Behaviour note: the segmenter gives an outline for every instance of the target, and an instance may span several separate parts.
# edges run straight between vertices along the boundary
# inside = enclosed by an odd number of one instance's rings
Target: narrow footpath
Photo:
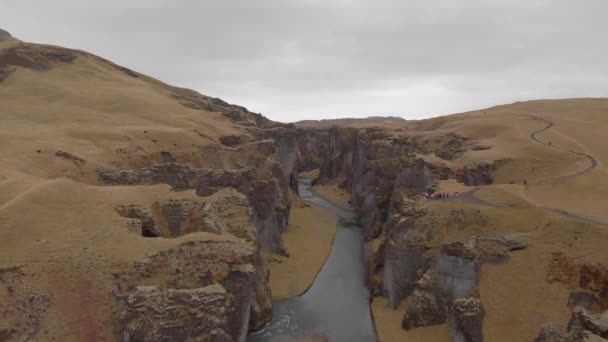
[[[588,158],[589,164],[585,169],[574,173],[556,177],[549,178],[531,182],[525,186],[534,186],[560,180],[570,179],[584,175],[597,168],[598,162],[596,158],[588,154],[571,150],[566,151]],[[447,200],[453,200],[474,205],[490,207],[506,207],[510,205],[506,204],[499,204],[479,198],[475,193],[482,187],[478,187],[469,190]],[[545,122],[546,126],[529,134],[529,139],[536,143],[543,145],[549,148],[562,149],[562,148],[543,141],[538,138],[538,134],[542,133],[556,126],[554,122],[535,116],[525,116],[534,120]],[[567,211],[562,209],[546,207],[539,207],[548,210],[570,218],[589,223],[608,226],[608,221],[588,217]]]

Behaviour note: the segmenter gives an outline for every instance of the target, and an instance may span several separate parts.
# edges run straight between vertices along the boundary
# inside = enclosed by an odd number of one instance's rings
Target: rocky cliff
[[[83,51],[23,42],[0,30],[0,185],[0,340],[81,341],[113,340],[134,341],[148,340],[243,341],[248,331],[260,329],[271,319],[271,298],[268,271],[260,255],[265,250],[288,256],[282,237],[288,223],[293,193],[297,191],[297,172],[320,169],[316,184],[336,183],[349,191],[366,239],[367,280],[372,294],[386,297],[390,306],[401,311],[397,328],[412,331],[420,327],[448,327],[454,341],[508,340],[568,341],[606,337],[605,311],[608,307],[605,245],[608,238],[596,215],[604,214],[601,164],[589,151],[578,152],[579,146],[595,146],[593,141],[556,134],[551,145],[536,137],[555,123],[532,115],[554,116],[560,125],[571,120],[589,137],[600,136],[606,129],[597,123],[608,108],[608,102],[593,99],[527,103],[422,121],[384,120],[351,120],[299,126],[277,123],[244,108],[188,89],[175,87]],[[462,196],[443,201],[426,201],[421,194],[461,192]],[[593,180],[576,187],[567,182],[589,174]],[[568,212],[571,206],[584,214]]]
[[[337,183],[352,193],[351,203],[358,215],[358,220],[368,241],[367,246],[368,284],[373,295],[386,297],[393,308],[403,310],[402,327],[406,331],[427,326],[449,325],[453,341],[482,341],[484,337],[484,322],[487,311],[480,290],[480,270],[484,264],[500,265],[508,261],[511,254],[527,248],[527,234],[521,232],[533,229],[533,225],[514,228],[502,227],[508,224],[508,219],[495,217],[498,205],[478,200],[468,193],[451,201],[428,203],[422,194],[443,191],[440,184],[448,180],[457,181],[463,189],[493,184],[502,167],[512,162],[511,156],[494,153],[493,158],[473,158],[478,152],[486,153],[493,148],[480,141],[462,134],[463,129],[455,129],[442,118],[388,127],[380,124],[355,127],[316,125],[308,122],[298,136],[301,156],[300,168],[304,170],[319,168],[319,176],[314,182],[318,184]]]
[[[453,178],[470,185],[491,183],[490,166],[467,165],[460,169],[453,169],[442,164],[433,164],[417,155],[429,152],[429,147],[423,139],[389,134],[387,130],[372,127],[360,129],[334,126],[326,130],[314,129],[300,135],[300,149],[304,168],[319,167],[319,177],[314,182],[321,184],[337,179],[352,192],[352,205],[358,214],[358,219],[372,250],[367,259],[370,291],[376,295],[387,295],[392,306],[397,308],[403,299],[408,299],[403,325],[405,329],[444,323],[449,315],[454,329],[453,336],[465,336],[464,340],[481,341],[482,332],[483,308],[474,290],[477,283],[478,261],[474,252],[441,245],[439,230],[441,223],[436,213],[419,206],[420,195],[433,187],[438,180]],[[453,157],[455,152],[441,144],[434,152]],[[458,144],[465,139],[456,141],[450,136],[446,145]],[[322,156],[320,162],[314,156]],[[471,316],[475,309],[479,312]]]
[[[187,89],[177,88],[82,51],[22,42],[0,30],[0,108],[3,169],[0,178],[0,341],[40,340],[207,341],[243,341],[249,330],[261,329],[271,318],[271,297],[268,271],[261,257],[262,250],[288,255],[281,236],[288,224],[293,190],[297,191],[297,131],[292,125],[277,123],[247,109]]]

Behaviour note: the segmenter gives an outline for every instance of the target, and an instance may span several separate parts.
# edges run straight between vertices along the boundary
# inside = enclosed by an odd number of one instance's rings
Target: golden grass
[[[71,64],[54,64],[49,71],[41,72],[20,68],[0,85],[0,160],[0,267],[23,266],[29,288],[51,294],[54,302],[43,325],[58,340],[86,340],[87,329],[105,334],[110,332],[94,325],[110,317],[112,278],[108,275],[118,272],[135,260],[190,240],[229,239],[233,237],[201,233],[192,234],[174,239],[145,239],[128,231],[127,221],[114,212],[116,205],[170,198],[194,198],[194,192],[171,192],[167,185],[132,187],[97,187],[95,170],[101,166],[121,164],[121,150],[130,149],[129,160],[144,159],[163,150],[191,156],[200,154],[199,147],[227,134],[241,134],[240,129],[220,114],[185,107],[170,97],[173,88],[145,76],[134,78],[91,56],[81,55]],[[451,133],[459,133],[493,148],[480,151],[468,151],[454,161],[443,161],[433,155],[423,156],[434,162],[460,167],[467,164],[509,158],[510,162],[494,172],[495,182],[502,183],[532,181],[569,174],[585,168],[588,162],[568,150],[581,151],[595,156],[600,161],[597,169],[583,176],[536,186],[496,185],[477,191],[480,198],[501,203],[528,203],[538,206],[560,208],[579,214],[607,220],[608,174],[604,166],[608,160],[608,150],[605,137],[608,126],[608,99],[573,99],[524,102],[424,121],[386,122],[378,124],[398,135],[412,135],[428,139]],[[487,311],[484,332],[488,341],[530,340],[547,321],[564,324],[567,319],[566,288],[544,281],[549,255],[556,250],[607,264],[607,230],[564,219],[535,208],[480,208],[481,212],[491,224],[443,230],[442,241],[464,241],[474,234],[503,234],[517,232],[531,232],[530,248],[513,254],[509,263],[482,266],[480,290]],[[284,258],[268,255],[273,294],[276,299],[303,293],[311,284],[329,254],[336,229],[336,217],[321,207],[293,207],[285,240],[292,257]],[[380,341],[449,341],[447,326],[415,329],[409,333],[401,329],[402,309],[387,309],[385,299],[375,297],[372,306]],[[540,134],[538,138],[562,149],[552,149],[533,142],[528,137],[531,132],[543,127],[546,123],[529,119],[525,115],[535,115],[555,122],[557,126]],[[348,204],[348,193],[333,184],[314,188],[317,193],[341,204]],[[60,149],[86,161],[82,166],[54,155]],[[433,202],[427,205],[448,210],[468,208],[466,204]],[[465,190],[460,183],[440,182],[440,191]],[[0,50],[20,42],[12,38],[0,42]],[[361,128],[377,124],[357,121]],[[306,174],[316,179],[318,169]]]
[[[437,192],[442,193],[448,193],[453,194],[451,193],[457,192],[461,193],[467,191],[471,189],[471,187],[468,187],[461,183],[460,183],[453,179],[448,179],[450,180],[443,180],[438,182]]]
[[[48,72],[19,68],[0,84],[0,160],[0,267],[22,266],[25,273],[24,288],[49,294],[53,299],[38,337],[42,340],[113,340],[111,327],[101,323],[111,319],[112,287],[112,274],[125,270],[132,262],[187,241],[225,239],[236,239],[230,236],[196,233],[174,239],[147,239],[129,231],[126,220],[115,212],[116,205],[182,198],[198,198],[193,191],[173,192],[168,185],[127,187],[98,187],[96,170],[103,166],[119,167],[169,151],[175,154],[197,156],[200,146],[216,140],[222,135],[239,133],[239,128],[220,114],[187,108],[171,97],[172,87],[142,75],[133,78],[90,54],[81,53],[73,63],[52,63]],[[57,151],[64,151],[85,161],[80,164],[57,156]],[[0,42],[0,50],[21,42],[12,39]]]
[[[605,227],[586,224],[537,207],[522,205],[522,198],[518,195],[524,190],[518,185],[494,185],[480,188],[476,195],[483,199],[505,204],[513,204],[517,206],[496,208],[482,207],[451,201],[432,202],[428,204],[447,222],[442,228],[440,240],[444,243],[467,240],[474,235],[484,235],[499,236],[514,233],[524,233],[529,245],[525,250],[509,252],[510,258],[506,263],[500,264],[484,263],[481,268],[479,290],[486,312],[483,326],[485,339],[489,341],[530,341],[537,335],[543,325],[550,322],[561,325],[564,329],[570,317],[570,311],[567,305],[570,290],[565,285],[547,282],[548,265],[554,252],[562,252],[577,260],[591,260],[608,265],[608,253],[605,253],[605,247],[608,243],[608,231]],[[453,213],[463,211],[467,220],[463,225],[453,221]]]
[[[339,205],[346,207],[350,207],[351,196],[349,191],[345,189],[340,188],[336,182],[335,182],[325,185],[312,186],[312,191],[316,194]]]
[[[548,225],[541,227],[530,234],[528,248],[522,251],[512,252],[509,262],[501,265],[485,264],[481,270],[480,293],[487,313],[484,323],[484,337],[491,341],[530,341],[537,335],[543,325],[549,322],[558,324],[565,329],[571,313],[567,305],[570,290],[560,283],[548,283],[546,279],[551,258],[554,252],[562,252],[575,259],[584,259],[597,261],[605,265],[608,263],[608,255],[605,251],[605,247],[608,243],[608,232],[602,228],[580,223],[559,217],[553,217]]]
[[[303,294],[312,284],[317,274],[321,269],[330,252],[337,229],[337,217],[328,210],[314,205],[292,207],[290,214],[290,222],[286,232],[283,237],[290,256],[284,257],[264,252],[270,271],[270,283],[273,300],[283,299]]]
[[[312,180],[317,179],[319,176],[319,172],[320,172],[319,168],[308,171],[299,173],[299,176],[304,178],[308,178]]]

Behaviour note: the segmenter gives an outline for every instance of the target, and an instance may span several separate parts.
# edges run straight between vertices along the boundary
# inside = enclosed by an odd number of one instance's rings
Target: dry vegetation
[[[321,269],[330,252],[337,229],[337,217],[329,211],[320,207],[300,202],[297,206],[293,207],[290,213],[290,223],[287,231],[284,235],[285,244],[290,253],[290,257],[285,257],[274,254],[266,253],[265,257],[268,263],[270,272],[270,283],[273,299],[284,299],[303,294],[312,284],[317,274]]]
[[[111,316],[112,275],[124,271],[132,262],[188,241],[237,241],[230,234],[194,233],[172,239],[147,239],[129,230],[130,220],[116,213],[116,206],[166,199],[213,200],[195,195],[193,191],[173,192],[168,185],[102,186],[95,171],[101,167],[132,168],[161,162],[167,154],[203,167],[214,165],[237,165],[237,160],[222,159],[222,153],[204,147],[220,141],[221,137],[247,135],[246,130],[223,115],[196,105],[199,99],[186,92],[83,52],[27,44],[12,38],[0,39],[0,51],[22,48],[30,57],[16,67],[0,57],[0,160],[0,272],[18,267],[30,292],[48,293],[54,302],[41,322],[41,340],[112,340],[111,332],[100,323]],[[558,251],[575,261],[593,261],[608,266],[608,227],[584,222],[543,208],[559,209],[600,222],[608,222],[606,206],[608,149],[604,139],[608,125],[608,99],[576,99],[526,102],[422,121],[378,120],[345,122],[360,128],[380,126],[394,136],[408,137],[426,145],[429,152],[419,157],[457,169],[470,163],[502,161],[492,174],[496,184],[479,188],[474,195],[486,205],[457,200],[424,203],[449,223],[441,228],[441,242],[463,241],[474,235],[527,234],[528,249],[511,253],[506,263],[482,265],[479,290],[487,311],[483,330],[487,341],[530,341],[544,323],[553,322],[565,326],[571,313],[567,305],[572,286],[563,282],[548,280],[549,268]],[[267,254],[274,299],[304,293],[328,256],[336,229],[336,218],[324,209],[299,203],[292,209],[285,243],[292,256],[288,258]],[[401,329],[402,309],[388,309],[384,298],[374,298],[372,306],[380,341],[448,341],[448,326],[421,328],[408,332]],[[351,197],[335,183],[313,188],[318,194],[347,206]],[[571,150],[596,157],[598,167],[577,177],[533,184],[537,181],[574,174],[588,166],[589,160]],[[547,125],[542,121],[531,119],[530,114],[556,123],[537,138],[559,149],[532,142],[529,134]],[[463,193],[472,189],[452,180],[438,183],[438,191]],[[9,329],[8,322],[0,322],[0,330]],[[0,293],[0,299],[9,298],[9,291]]]
[[[452,179],[437,182],[437,192],[461,193],[458,197],[445,201],[427,201],[423,204],[440,218],[441,225],[439,243],[466,241],[473,236],[485,235],[500,236],[515,233],[524,233],[529,244],[526,249],[510,253],[505,263],[484,263],[481,269],[479,291],[487,313],[483,325],[484,338],[488,341],[532,341],[545,323],[556,323],[565,329],[570,318],[569,295],[578,288],[577,282],[555,281],[549,273],[576,274],[575,263],[596,263],[606,268],[608,264],[608,254],[604,251],[608,242],[608,213],[605,209],[608,192],[607,171],[604,165],[608,160],[608,151],[603,137],[608,126],[608,99],[569,99],[524,102],[426,120],[402,122],[398,124],[375,121],[359,122],[356,126],[362,129],[377,127],[388,133],[384,139],[394,141],[399,137],[418,143],[423,151],[415,156],[435,165],[444,165],[454,170],[474,163],[497,163],[491,174],[495,184],[484,186],[467,186]],[[380,341],[449,341],[449,332],[446,326],[419,328],[408,331],[400,329],[405,307],[392,310],[384,297],[375,297],[372,306]],[[555,270],[555,258],[560,252],[572,259]],[[317,190],[329,198],[338,198],[336,189]],[[532,140],[530,135],[547,127],[549,121],[554,125],[535,136],[541,143]],[[583,153],[594,158],[598,164],[594,166],[589,158],[573,152]]]
[[[169,185],[105,186],[99,181],[97,171],[102,167],[135,168],[166,162],[166,158],[174,158],[201,167],[234,167],[237,162],[222,159],[222,148],[242,160],[234,150],[218,143],[222,136],[246,134],[244,128],[218,112],[187,107],[176,99],[176,95],[186,92],[84,52],[27,43],[8,37],[0,41],[0,160],[0,300],[0,340],[19,334],[35,334],[37,340],[88,341],[114,340],[112,306],[115,275],[123,273],[136,262],[158,253],[170,250],[189,241],[231,241],[241,245],[243,241],[230,234],[193,233],[174,238],[147,238],[133,228],[133,220],[119,215],[116,207],[135,204],[148,205],[157,201],[221,202],[235,197],[223,191],[202,198],[191,191],[173,192]],[[209,98],[200,95],[199,101],[204,104]],[[18,298],[33,298],[29,304]],[[24,307],[6,304],[15,302]]]

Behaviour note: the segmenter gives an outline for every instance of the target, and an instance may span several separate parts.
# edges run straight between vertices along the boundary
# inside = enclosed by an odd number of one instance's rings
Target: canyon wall
[[[405,299],[407,308],[403,321],[403,329],[440,324],[450,320],[454,341],[481,341],[484,310],[476,288],[480,260],[476,246],[462,247],[442,244],[440,233],[443,222],[438,214],[419,204],[424,192],[433,188],[438,180],[453,179],[468,185],[491,184],[493,164],[471,164],[455,170],[442,163],[431,163],[419,154],[432,152],[449,160],[463,150],[452,147],[463,141],[450,137],[447,143],[431,151],[422,139],[391,134],[381,128],[362,128],[332,127],[328,129],[309,129],[306,134],[299,134],[299,144],[301,156],[300,168],[307,169],[319,168],[319,177],[314,181],[317,185],[337,181],[340,186],[350,190],[352,197],[351,204],[355,210],[367,241],[366,261],[368,268],[368,284],[373,295],[386,295],[394,309]]]
[[[274,122],[245,108],[190,90],[172,86],[83,51],[22,42],[0,30],[0,119],[7,124],[0,127],[0,138],[15,142],[0,148],[4,168],[0,172],[0,239],[3,243],[0,253],[0,341],[42,340],[203,341],[244,341],[249,330],[260,330],[271,318],[272,306],[268,271],[261,255],[264,250],[288,256],[282,236],[288,226],[293,192],[297,192],[298,133],[293,125]]]
[[[260,256],[261,249],[288,256],[281,235],[286,229],[289,220],[290,196],[294,183],[297,152],[293,130],[281,128],[264,132],[260,139],[221,149],[221,160],[240,159],[229,155],[248,156],[234,169],[196,167],[194,162],[172,158],[165,163],[134,169],[118,169],[102,168],[98,170],[99,180],[105,185],[136,186],[166,184],[175,192],[193,190],[199,196],[219,198],[213,202],[183,202],[154,203],[147,206],[130,206],[116,208],[121,215],[139,221],[134,230],[143,236],[172,238],[199,231],[233,235],[244,242],[188,244],[138,263],[132,271],[118,277],[116,297],[119,301],[117,332],[124,335],[126,341],[188,339],[196,336],[212,340],[243,341],[249,330],[261,329],[271,318],[271,296],[268,281],[269,274]],[[157,273],[169,273],[171,279],[165,279],[166,285],[156,284],[152,286],[136,285],[158,277]],[[170,267],[166,272],[162,267]]]

